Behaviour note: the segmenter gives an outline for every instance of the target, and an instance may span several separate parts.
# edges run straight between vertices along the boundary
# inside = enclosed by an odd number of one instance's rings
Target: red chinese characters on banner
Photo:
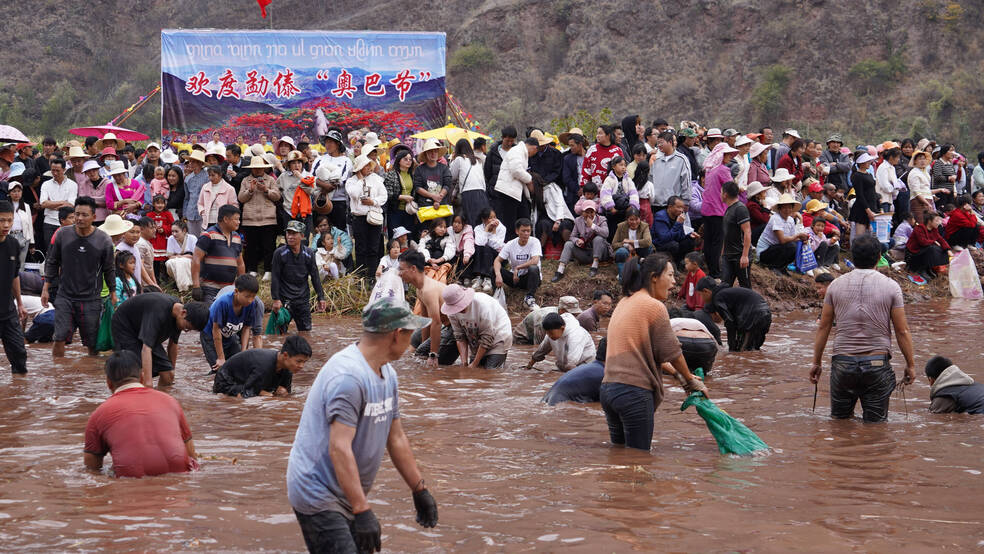
[[[352,84],[352,75],[347,70],[343,69],[338,76],[336,82],[336,88],[330,91],[330,93],[339,98],[345,96],[350,99],[354,98],[353,93],[359,89]]]
[[[416,80],[416,77],[412,75],[408,69],[404,69],[394,78],[388,81],[395,86],[399,94],[399,98],[401,102],[405,101],[406,95],[412,87],[412,81]]]
[[[206,88],[205,87],[211,82],[205,75],[204,71],[201,71],[187,79],[185,90],[196,96],[204,94],[212,98],[212,91]]]
[[[273,83],[276,96],[280,98],[290,98],[301,92],[294,82],[294,73],[288,68],[284,71],[278,71],[277,75]]]
[[[245,95],[253,95],[266,96],[267,92],[268,92],[269,82],[267,78],[261,75],[260,76],[256,70],[252,70],[246,73],[247,79],[245,83]]]
[[[364,91],[367,96],[381,97],[386,94],[385,88],[380,84],[381,76],[379,73],[372,73],[366,76],[364,84]]]
[[[227,68],[222,76],[219,77],[220,87],[215,98],[220,99],[224,97],[233,97],[240,100],[240,94],[235,91],[235,86],[238,82],[231,70]]]

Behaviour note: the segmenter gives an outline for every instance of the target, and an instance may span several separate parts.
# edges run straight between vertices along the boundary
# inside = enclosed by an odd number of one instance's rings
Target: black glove
[[[360,553],[365,552],[379,552],[381,549],[381,530],[377,519],[371,510],[368,510],[355,515],[354,522],[353,534],[357,549]]]
[[[202,301],[204,297],[203,291],[202,291],[201,287],[194,287],[192,290],[192,299],[195,301]]]
[[[417,523],[426,528],[431,528],[435,527],[438,521],[438,514],[436,502],[427,489],[413,493],[413,500],[417,515],[416,519]]]

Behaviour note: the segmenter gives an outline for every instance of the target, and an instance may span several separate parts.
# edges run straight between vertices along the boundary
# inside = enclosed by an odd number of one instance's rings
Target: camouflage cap
[[[696,138],[697,136],[696,132],[692,129],[688,127],[689,128],[684,128],[679,130],[678,135],[681,136],[691,138]]]
[[[295,220],[289,221],[286,227],[286,231],[291,232],[304,233],[306,229],[304,222]]]
[[[416,330],[431,324],[432,319],[414,315],[410,307],[406,302],[390,298],[381,298],[366,308],[362,317],[362,324],[365,331],[373,333],[387,333],[399,329]]]

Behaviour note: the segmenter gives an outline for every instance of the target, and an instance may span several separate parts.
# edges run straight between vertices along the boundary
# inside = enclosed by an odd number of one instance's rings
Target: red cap
[[[809,192],[823,192],[823,186],[818,182],[813,182],[809,187]]]

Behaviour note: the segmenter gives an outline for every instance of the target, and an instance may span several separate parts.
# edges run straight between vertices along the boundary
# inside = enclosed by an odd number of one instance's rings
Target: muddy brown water
[[[907,391],[908,417],[894,396],[890,421],[882,426],[829,420],[826,386],[822,386],[816,413],[811,413],[813,388],[806,379],[817,314],[801,312],[777,317],[762,353],[722,354],[708,382],[715,401],[758,433],[774,450],[764,457],[742,458],[720,456],[709,433],[693,410],[681,414],[682,390],[673,388],[658,411],[652,454],[610,447],[603,414],[597,404],[548,407],[539,401],[558,373],[523,370],[530,348],[515,349],[505,370],[428,369],[408,357],[398,362],[403,422],[440,511],[440,525],[429,531],[416,526],[408,491],[387,459],[369,499],[383,526],[384,550],[405,552],[558,551],[594,552],[657,551],[927,551],[945,548],[966,550],[984,547],[984,417],[928,414],[928,386],[923,377]],[[245,401],[212,396],[196,336],[185,334],[172,394],[182,403],[203,460],[201,472],[138,479],[117,479],[84,471],[82,459],[83,432],[89,414],[108,396],[98,361],[84,357],[78,344],[69,347],[69,360],[53,365],[48,347],[29,347],[29,379],[0,374],[0,549],[23,551],[301,551],[305,546],[285,494],[285,466],[303,401],[316,372],[330,355],[357,337],[357,319],[316,317],[315,357],[295,380],[295,395],[289,399],[256,398]],[[984,310],[980,303],[940,302],[908,307],[921,367],[932,351],[946,352],[969,373],[983,379],[979,326]],[[537,365],[549,370],[552,358]]]

